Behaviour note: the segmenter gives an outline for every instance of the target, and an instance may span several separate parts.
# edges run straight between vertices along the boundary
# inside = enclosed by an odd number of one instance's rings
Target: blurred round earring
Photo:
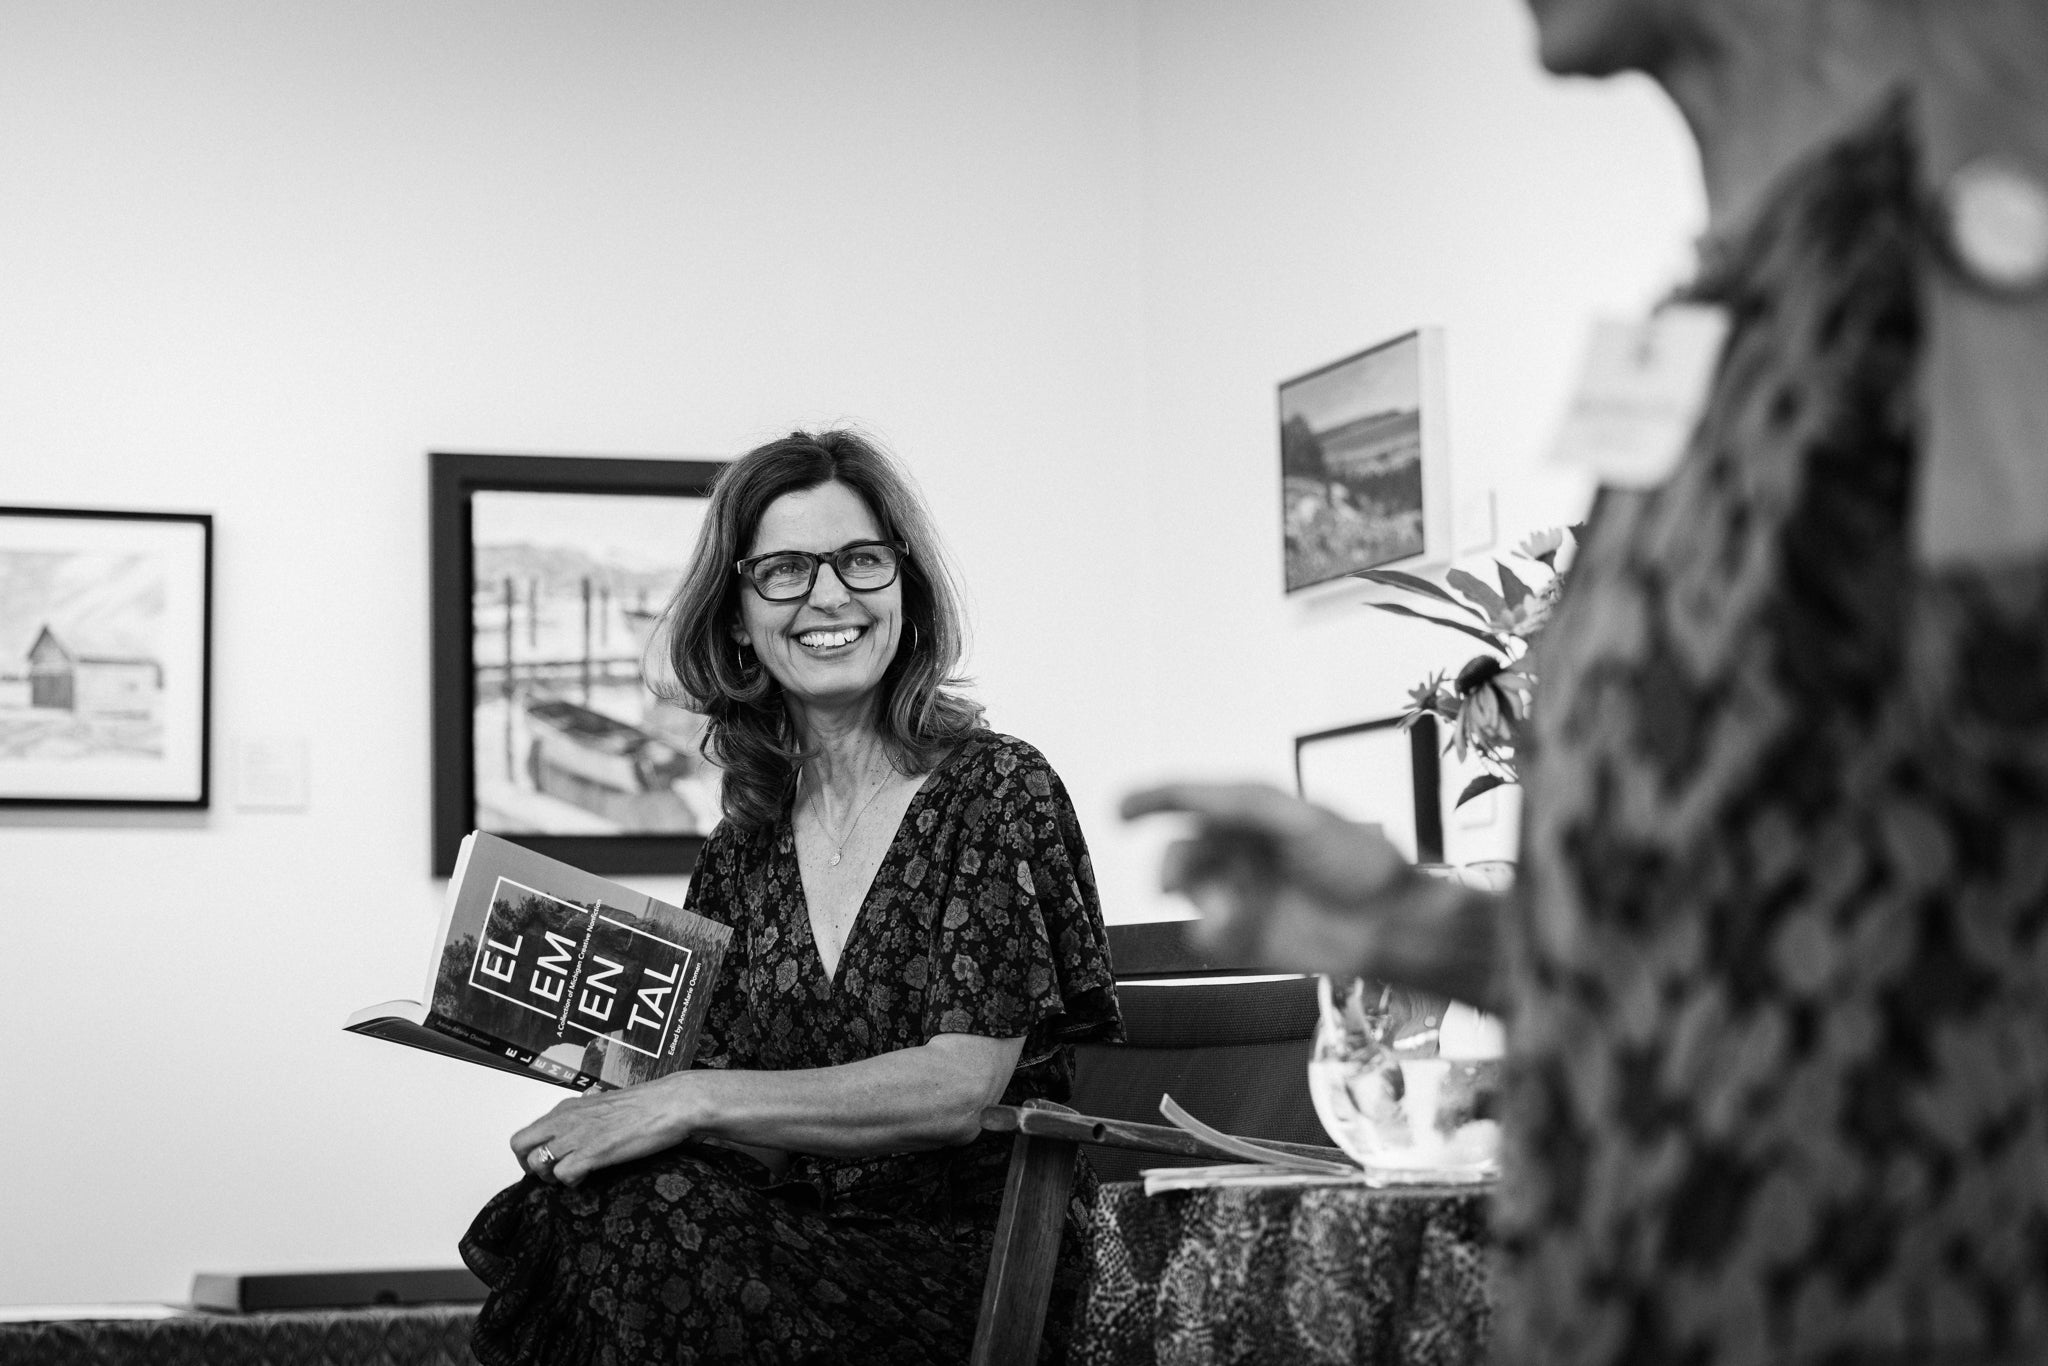
[[[1998,294],[2026,294],[2048,285],[2048,188],[2028,170],[2001,156],[1984,156],[1968,162],[1952,174],[1939,193],[1935,219],[1940,242],[1951,265],[1975,285]]]

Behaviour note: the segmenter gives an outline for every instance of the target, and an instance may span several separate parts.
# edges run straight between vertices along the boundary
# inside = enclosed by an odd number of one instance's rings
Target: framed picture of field
[[[1438,735],[1434,717],[1424,716],[1405,729],[1399,716],[1368,721],[1300,735],[1295,742],[1295,768],[1298,791],[1302,798],[1352,820],[1376,825],[1410,862],[1435,863],[1444,860],[1444,845]]]
[[[430,455],[433,670],[433,866],[439,876],[452,872],[462,837],[474,828],[488,831],[594,872],[684,873],[719,815],[719,774],[699,753],[703,719],[664,700],[648,682],[661,676],[659,620],[691,557],[719,461],[435,453]]]
[[[1447,560],[1451,537],[1451,498],[1444,392],[1442,329],[1423,327],[1279,384],[1278,394],[1285,591],[1294,592],[1366,569]]]
[[[0,507],[0,805],[206,808],[209,803],[212,518],[208,514]]]

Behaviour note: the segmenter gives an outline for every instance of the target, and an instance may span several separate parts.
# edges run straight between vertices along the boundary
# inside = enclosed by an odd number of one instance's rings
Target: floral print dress
[[[1896,104],[1787,180],[1747,233],[1710,256],[1696,295],[1727,308],[1732,326],[1706,413],[1676,474],[1663,488],[1601,494],[1572,583],[1538,659],[1545,686],[1528,786],[1521,912],[1513,956],[1514,1028],[1495,1359],[1534,1366],[2048,1362],[2048,563],[1926,568],[1912,554],[1922,272],[1931,268],[1906,107]]]
[[[796,1157],[780,1181],[738,1152],[690,1144],[594,1174],[574,1190],[526,1179],[492,1198],[462,1241],[463,1257],[491,1287],[473,1342],[483,1366],[531,1363],[964,1362],[971,1345],[1009,1150],[1009,1135],[985,1134],[961,1148],[860,1158]],[[1029,744],[981,731],[961,743],[914,795],[844,946],[836,977],[827,979],[812,939],[789,817],[750,833],[722,824],[704,844],[686,904],[736,930],[699,1046],[698,1067],[775,1070],[843,1065],[956,1032],[1027,1040],[1003,1102],[1067,1098],[1075,1041],[1122,1037],[1112,972],[1092,870],[1074,810],[1057,775]],[[1086,1234],[1074,1210],[1044,1355],[1061,1352]]]

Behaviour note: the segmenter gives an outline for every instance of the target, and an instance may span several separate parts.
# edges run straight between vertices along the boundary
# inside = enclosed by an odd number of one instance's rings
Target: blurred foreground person
[[[2048,1362],[2048,298],[2048,7],[2035,0],[1532,0],[1545,64],[1558,73],[1648,72],[1672,95],[1698,139],[1713,221],[1686,301],[1722,307],[1731,325],[1704,415],[1675,474],[1655,489],[1602,490],[1564,602],[1539,647],[1520,883],[1509,906],[1413,873],[1378,835],[1264,788],[1182,785],[1134,795],[1126,812],[1191,811],[1198,830],[1166,870],[1226,938],[1288,968],[1361,973],[1449,992],[1505,1012],[1511,1032],[1496,1360],[1547,1365]]]

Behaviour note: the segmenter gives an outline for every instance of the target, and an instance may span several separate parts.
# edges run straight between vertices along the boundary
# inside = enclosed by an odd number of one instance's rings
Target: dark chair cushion
[[[1173,984],[1119,981],[1118,996],[1129,1046],[1140,1048],[1198,1048],[1312,1039],[1318,1015],[1316,978],[1294,977],[1266,981],[1195,981]]]
[[[1317,1016],[1315,979],[1295,978],[1272,982],[1202,982],[1183,985],[1119,983],[1119,993],[1129,1044],[1119,1045],[1084,1044],[1077,1049],[1076,1085],[1070,1104],[1083,1114],[1155,1124],[1163,1123],[1158,1107],[1161,1094],[1171,1094],[1191,1115],[1214,1127],[1239,1136],[1321,1145],[1331,1142],[1314,1113],[1307,1089],[1307,1068]],[[1204,1164],[1207,1159],[1177,1159],[1094,1147],[1087,1158],[1102,1180],[1132,1180],[1143,1167]]]

